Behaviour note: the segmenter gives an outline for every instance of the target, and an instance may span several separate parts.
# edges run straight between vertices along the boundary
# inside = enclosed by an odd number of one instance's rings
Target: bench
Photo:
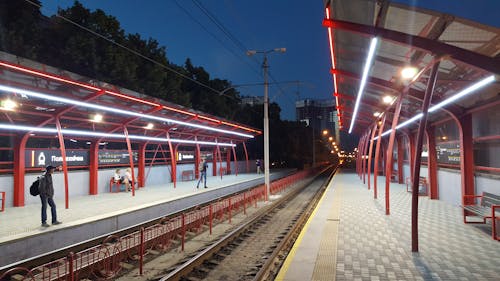
[[[428,182],[426,177],[419,177],[419,190],[418,195],[421,196],[427,196],[428,192]],[[412,187],[412,181],[411,177],[407,177],[406,180],[407,193],[408,192],[412,192],[411,185]]]
[[[194,180],[194,171],[192,170],[184,170],[186,171],[182,171],[181,176],[181,180],[183,181],[187,181]]]
[[[0,194],[0,198],[1,196],[0,200],[2,201],[1,206],[0,212],[1,211],[3,212],[5,208],[5,191],[1,191]]]
[[[398,170],[392,170],[391,179],[390,178],[391,182],[398,182]]]
[[[475,202],[473,203],[464,203],[463,209],[464,223],[486,223],[486,219],[491,219],[492,223],[492,238],[495,240],[500,240],[500,237],[496,235],[496,220],[500,218],[500,195],[496,195],[488,192],[483,192],[482,195],[463,195],[463,202],[466,202],[472,199],[477,200],[475,199],[480,198],[480,203]],[[465,217],[472,215],[478,217],[480,217],[484,220],[481,222],[467,221]]]
[[[111,177],[109,184],[109,192],[112,193],[120,192],[121,190],[122,184],[123,186],[126,185],[122,182],[119,182],[115,181],[114,177]],[[114,190],[116,191],[113,191]]]

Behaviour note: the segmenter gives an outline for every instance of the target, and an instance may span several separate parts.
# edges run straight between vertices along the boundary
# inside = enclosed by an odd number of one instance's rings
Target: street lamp
[[[262,66],[264,74],[264,172],[266,192],[266,200],[267,202],[270,192],[269,164],[269,126],[268,105],[269,101],[268,96],[268,69],[267,54],[274,52],[282,53],[286,52],[286,48],[276,48],[266,51],[248,50],[246,55],[251,56],[257,54],[263,54],[263,62]]]

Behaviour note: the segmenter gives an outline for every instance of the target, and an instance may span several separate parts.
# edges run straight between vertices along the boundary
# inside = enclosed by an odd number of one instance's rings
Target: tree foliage
[[[0,50],[31,59],[145,94],[154,97],[262,129],[263,105],[253,106],[241,104],[241,99],[239,93],[228,80],[213,78],[202,66],[194,66],[188,57],[182,67],[169,62],[165,48],[152,38],[145,39],[138,34],[128,34],[124,31],[116,18],[99,9],[92,11],[84,7],[80,2],[76,1],[72,7],[58,11],[58,15],[48,18],[42,15],[39,7],[25,1],[13,0],[2,0],[0,4]],[[301,123],[280,120],[280,108],[275,102],[269,107],[271,159],[276,163],[285,162],[301,167],[304,158],[301,152],[307,145],[303,137],[307,131]],[[262,158],[263,153],[262,136],[249,142],[250,158]],[[36,4],[40,4],[39,0],[31,0]]]

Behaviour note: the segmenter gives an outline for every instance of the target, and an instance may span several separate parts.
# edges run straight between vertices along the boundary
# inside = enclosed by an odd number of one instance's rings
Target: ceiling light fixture
[[[226,130],[216,128],[208,126],[190,123],[173,119],[139,113],[95,104],[54,96],[49,95],[38,92],[31,91],[18,88],[11,87],[3,85],[0,85],[0,90],[10,92],[22,94],[29,96],[47,100],[57,101],[60,102],[79,106],[89,108],[120,114],[138,117],[166,122],[169,122],[181,125],[212,131],[218,132],[226,134],[236,135],[249,138],[253,138],[254,136],[247,134]]]
[[[354,126],[354,125],[359,107],[360,102],[366,83],[368,77],[368,73],[370,69],[373,59],[375,51],[375,50],[378,40],[375,36],[374,38],[372,38],[369,50],[365,64],[361,81],[353,113],[349,130],[349,134],[351,133]]]
[[[122,139],[126,138],[124,134],[104,133],[102,132],[86,131],[67,129],[61,129],[62,134],[72,136],[88,136],[109,138]],[[27,131],[45,133],[56,133],[58,132],[56,128],[42,127],[24,126],[20,125],[4,124],[0,123],[0,130],[6,130]],[[213,142],[201,141],[195,141],[191,140],[175,139],[170,138],[170,141],[170,142],[174,143],[189,144],[215,145],[224,146],[234,147],[237,145],[230,143]],[[136,135],[129,135],[129,139],[138,140],[142,140],[162,142],[168,142],[169,139],[165,138],[155,137],[151,137]]]
[[[495,81],[495,76],[491,75],[470,86],[453,96],[448,98],[441,102],[429,108],[428,111],[430,113],[435,111],[440,108],[465,96],[472,93],[477,90]],[[400,124],[396,126],[396,130],[401,128],[423,117],[423,113],[420,113]],[[381,134],[382,137],[391,133],[392,129],[390,129]],[[377,137],[372,139],[375,140],[379,138]]]

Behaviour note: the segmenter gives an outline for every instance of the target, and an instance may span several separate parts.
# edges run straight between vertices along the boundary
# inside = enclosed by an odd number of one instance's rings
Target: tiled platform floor
[[[464,224],[461,209],[439,200],[430,200],[426,197],[419,197],[419,253],[411,253],[411,196],[403,185],[391,183],[390,205],[391,215],[385,215],[385,177],[378,177],[379,199],[374,199],[373,190],[368,190],[355,173],[340,171],[334,178],[317,210],[314,218],[310,221],[294,251],[280,273],[278,280],[500,280],[500,242],[493,240],[487,230],[491,230],[490,225],[481,227],[477,225]]]

